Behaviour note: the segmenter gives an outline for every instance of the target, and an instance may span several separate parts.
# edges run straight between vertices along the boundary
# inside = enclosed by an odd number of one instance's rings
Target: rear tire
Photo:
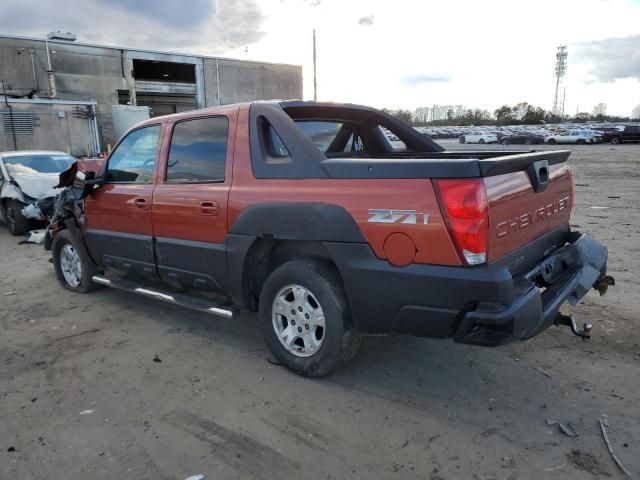
[[[261,291],[259,303],[259,317],[264,338],[271,352],[285,367],[297,374],[310,377],[320,377],[351,360],[357,354],[361,338],[351,318],[348,302],[339,275],[333,266],[325,262],[314,260],[301,259],[287,262],[276,269],[268,276]]]
[[[552,145],[557,143],[557,142],[554,138],[550,138],[547,142],[548,144],[552,144]]]
[[[4,203],[4,216],[7,227],[10,233],[15,236],[21,236],[29,230],[29,220],[23,216],[21,212],[25,205],[17,200],[10,200]]]
[[[485,142],[485,141],[482,137],[479,141],[480,144],[484,144]]]
[[[54,267],[56,276],[63,287],[71,291],[79,293],[88,293],[98,289],[102,286],[92,281],[93,275],[100,273],[91,260],[88,258],[83,245],[79,245],[77,240],[69,230],[61,230],[55,237],[52,244],[52,254]]]
[[[617,144],[621,143],[619,137],[612,137],[611,140],[611,144]]]
[[[532,139],[528,138],[526,138],[524,142],[525,145],[532,145]]]

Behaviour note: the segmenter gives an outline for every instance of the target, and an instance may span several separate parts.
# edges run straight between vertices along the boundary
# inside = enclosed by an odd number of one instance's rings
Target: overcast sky
[[[550,109],[553,98],[555,53],[557,45],[566,44],[569,52],[566,82],[566,112],[591,111],[595,103],[606,102],[609,114],[629,115],[633,107],[640,103],[640,0],[443,0],[437,1],[383,0],[67,0],[63,3],[44,0],[1,0],[0,32],[41,37],[51,30],[61,29],[76,32],[79,41],[299,64],[304,66],[305,98],[312,98],[311,31],[316,27],[318,44],[318,99],[370,104],[378,107],[407,108],[437,104],[461,104],[493,110],[501,105],[526,101]]]

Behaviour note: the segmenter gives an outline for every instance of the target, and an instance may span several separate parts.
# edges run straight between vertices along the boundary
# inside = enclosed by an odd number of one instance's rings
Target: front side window
[[[223,116],[196,119],[179,122],[174,127],[170,148],[167,166],[166,181],[175,183],[194,182],[222,182],[225,178],[225,169],[228,133],[228,119]]]
[[[107,182],[120,183],[152,183],[153,179],[153,175],[161,129],[160,125],[145,127],[135,130],[127,135],[114,151],[109,159],[107,170]]]

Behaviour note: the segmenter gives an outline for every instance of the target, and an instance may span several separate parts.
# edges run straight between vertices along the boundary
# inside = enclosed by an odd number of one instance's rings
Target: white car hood
[[[36,174],[14,173],[11,175],[19,186],[24,195],[31,197],[38,200],[50,197],[54,197],[58,194],[58,190],[53,188],[59,181],[59,174]]]

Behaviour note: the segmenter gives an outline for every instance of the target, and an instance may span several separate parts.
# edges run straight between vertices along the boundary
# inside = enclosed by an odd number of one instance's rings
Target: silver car
[[[12,152],[0,152],[0,217],[5,223],[11,234],[20,235],[28,231],[31,225],[38,222],[42,223],[51,213],[57,192],[54,188],[59,179],[59,174],[75,162],[75,158],[63,152],[53,151],[14,151]]]

